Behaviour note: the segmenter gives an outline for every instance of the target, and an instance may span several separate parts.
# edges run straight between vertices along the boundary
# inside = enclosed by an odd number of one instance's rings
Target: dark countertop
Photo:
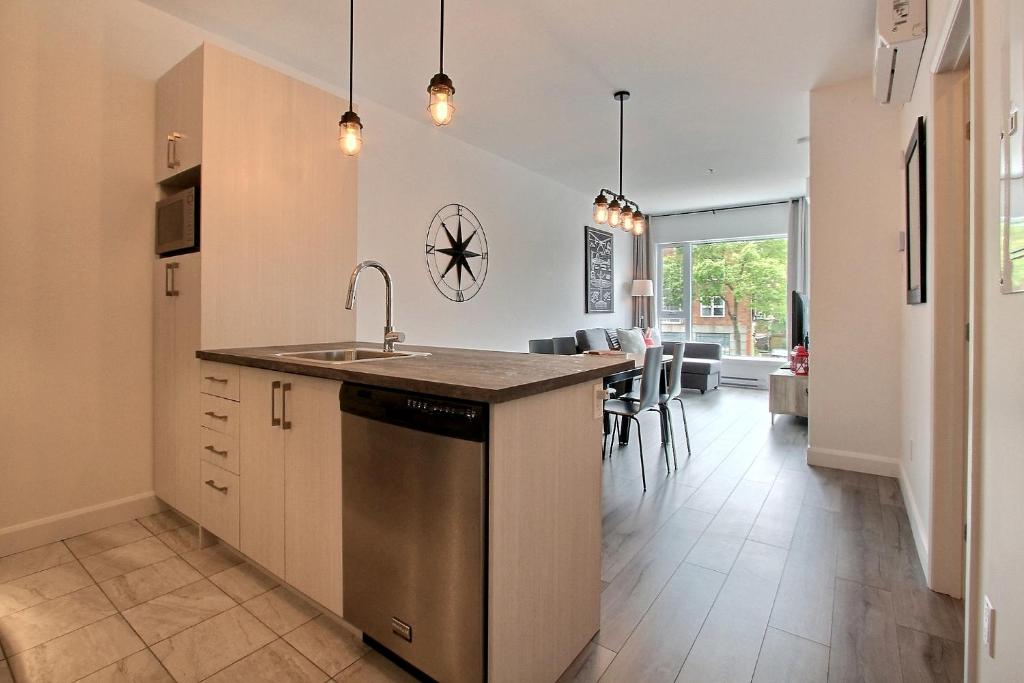
[[[566,355],[549,355],[405,345],[399,345],[397,350],[427,353],[431,355],[331,364],[275,355],[283,353],[351,348],[382,349],[379,342],[339,342],[319,344],[196,351],[199,359],[389,388],[401,389],[425,394],[491,403],[499,403],[593,380],[636,367],[634,362],[622,356]]]

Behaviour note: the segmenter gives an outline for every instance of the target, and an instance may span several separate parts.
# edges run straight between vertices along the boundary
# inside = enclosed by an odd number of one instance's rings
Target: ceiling
[[[611,97],[616,89],[629,89],[633,96],[625,105],[625,192],[648,212],[655,213],[783,198],[803,194],[808,173],[808,145],[796,142],[808,133],[809,91],[816,86],[867,75],[871,69],[874,0],[773,0],[769,2],[686,0],[514,0],[446,0],[445,70],[455,82],[457,114],[447,133],[588,194],[617,185],[617,104]],[[165,11],[343,89],[347,87],[348,3],[341,0],[231,0],[142,0]],[[356,101],[361,95],[427,124],[425,85],[438,66],[438,2],[426,0],[375,0],[356,2],[355,77]],[[367,121],[365,153],[372,153],[372,121]]]

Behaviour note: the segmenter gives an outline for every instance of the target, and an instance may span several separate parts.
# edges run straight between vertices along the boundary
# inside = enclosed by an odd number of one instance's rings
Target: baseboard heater
[[[721,383],[725,385],[741,386],[748,387],[753,387],[757,388],[761,387],[761,383],[757,378],[730,376],[722,375],[721,379]]]

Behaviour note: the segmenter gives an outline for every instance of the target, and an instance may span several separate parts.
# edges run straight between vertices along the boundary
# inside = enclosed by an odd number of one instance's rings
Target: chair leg
[[[684,432],[686,443],[688,457],[692,454],[689,434],[688,433],[688,427],[684,404],[681,397],[675,397],[675,400],[679,402],[681,410],[684,426]]]
[[[663,405],[659,405],[658,409],[660,420],[660,424],[663,437],[662,443],[664,447],[666,469],[667,473],[671,474],[671,468],[669,462],[669,453],[670,445],[668,419],[666,407]]]
[[[642,477],[643,489],[646,493],[646,479],[645,475],[643,451],[641,427],[638,418],[634,416],[630,418],[636,422],[637,439],[638,438]]]
[[[676,442],[674,432],[674,426],[671,415],[670,404],[666,402],[665,407],[666,419],[667,419],[671,445],[672,446],[673,460],[673,469],[678,470],[677,451]]]
[[[613,427],[608,455],[609,459],[611,458],[616,442],[618,432],[620,417],[616,415],[613,421]]]

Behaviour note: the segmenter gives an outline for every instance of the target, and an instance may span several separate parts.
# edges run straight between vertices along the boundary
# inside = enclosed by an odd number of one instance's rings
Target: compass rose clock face
[[[455,302],[463,302],[469,300],[479,292],[483,285],[487,274],[489,258],[486,236],[480,222],[472,211],[460,204],[450,204],[443,207],[434,215],[427,232],[425,250],[427,268],[434,285],[442,295]]]

